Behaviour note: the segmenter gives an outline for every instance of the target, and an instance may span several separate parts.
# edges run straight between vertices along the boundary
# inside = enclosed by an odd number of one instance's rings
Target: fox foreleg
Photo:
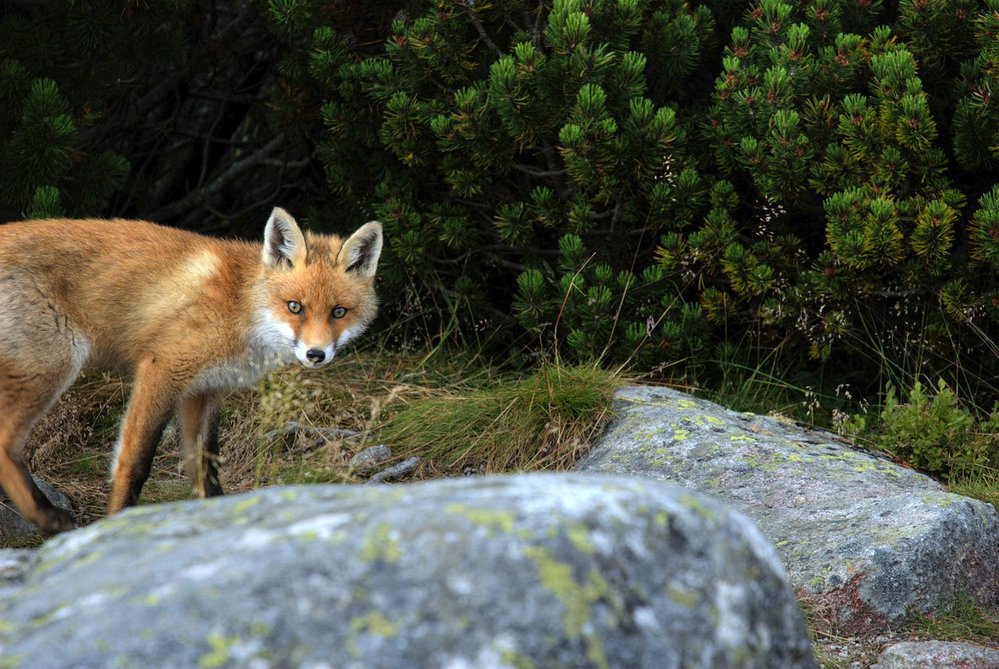
[[[196,493],[202,497],[222,496],[223,490],[218,477],[219,447],[219,420],[221,404],[220,400],[216,395],[209,393],[202,393],[182,399],[179,406],[180,437],[182,448],[182,465]]]

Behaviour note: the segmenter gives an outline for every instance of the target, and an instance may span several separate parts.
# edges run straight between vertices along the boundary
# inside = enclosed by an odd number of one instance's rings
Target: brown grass
[[[440,351],[426,355],[354,352],[317,372],[291,366],[264,379],[254,387],[235,392],[225,401],[221,422],[220,479],[229,494],[266,486],[321,482],[354,483],[367,479],[348,465],[354,454],[383,440],[394,451],[394,462],[416,453],[423,459],[415,477],[547,468],[564,468],[583,452],[601,424],[618,377],[590,368],[547,368],[521,379],[500,378],[494,369],[453,353]],[[129,393],[127,381],[107,373],[89,373],[78,381],[36,427],[25,450],[33,473],[70,497],[78,524],[85,525],[104,516],[109,492],[109,462]],[[189,499],[195,496],[181,469],[175,425],[169,425],[140,499],[143,504]],[[316,431],[333,428],[354,434],[318,439]],[[288,431],[290,421],[305,427]]]
[[[460,357],[439,356],[432,363],[421,355],[351,352],[323,370],[313,371],[292,367],[279,371],[252,387],[232,393],[224,403],[221,427],[222,448],[220,478],[227,493],[244,492],[260,486],[318,482],[357,482],[363,479],[347,465],[352,455],[376,443],[376,429],[405,403],[492,376],[484,369],[470,370]],[[86,373],[36,426],[25,449],[31,472],[70,497],[78,524],[84,525],[105,516],[109,489],[109,462],[129,393],[128,382],[109,373]],[[195,497],[182,472],[174,425],[167,428],[140,503],[166,502]],[[339,428],[356,432],[359,436],[324,440],[301,434],[286,435],[283,430],[290,420],[305,425]]]

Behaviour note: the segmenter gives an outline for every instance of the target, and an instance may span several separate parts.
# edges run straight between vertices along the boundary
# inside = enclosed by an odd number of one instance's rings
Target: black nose
[[[314,348],[310,349],[306,352],[306,356],[309,361],[315,363],[319,363],[323,361],[326,356],[324,350]]]

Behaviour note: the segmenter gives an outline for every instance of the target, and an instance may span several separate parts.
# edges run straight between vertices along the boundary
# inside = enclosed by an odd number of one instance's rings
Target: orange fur
[[[216,239],[136,220],[46,220],[0,224],[0,484],[25,517],[49,534],[73,527],[70,515],[52,506],[31,480],[22,458],[23,445],[33,425],[88,364],[116,368],[132,375],[133,389],[119,439],[112,477],[110,513],[136,503],[163,428],[173,410],[178,410],[185,455],[193,457],[207,448],[210,457],[187,467],[193,484],[205,495],[221,494],[211,452],[217,452],[217,418],[221,396],[233,388],[251,383],[273,367],[296,360],[309,368],[326,365],[339,347],[368,327],[377,309],[373,281],[382,242],[380,224],[368,223],[346,240],[331,236],[303,235],[292,217],[276,208],[266,226],[264,245]]]

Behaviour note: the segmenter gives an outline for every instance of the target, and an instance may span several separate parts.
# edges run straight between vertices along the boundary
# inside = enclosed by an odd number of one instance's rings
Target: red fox
[[[248,242],[225,241],[137,220],[41,220],[0,224],[0,484],[22,514],[47,535],[73,528],[72,515],[52,505],[32,480],[21,454],[29,431],[89,363],[130,373],[134,383],[113,458],[109,514],[135,504],[149,474],[160,436],[173,411],[177,412],[186,471],[196,489],[206,496],[222,495],[216,469],[220,400],[227,391],[253,382],[275,367],[296,361],[309,369],[327,365],[339,349],[366,329],[377,312],[374,279],[382,244],[381,224],[369,221],[347,239],[303,233],[288,212],[276,207],[265,226],[263,247]]]

